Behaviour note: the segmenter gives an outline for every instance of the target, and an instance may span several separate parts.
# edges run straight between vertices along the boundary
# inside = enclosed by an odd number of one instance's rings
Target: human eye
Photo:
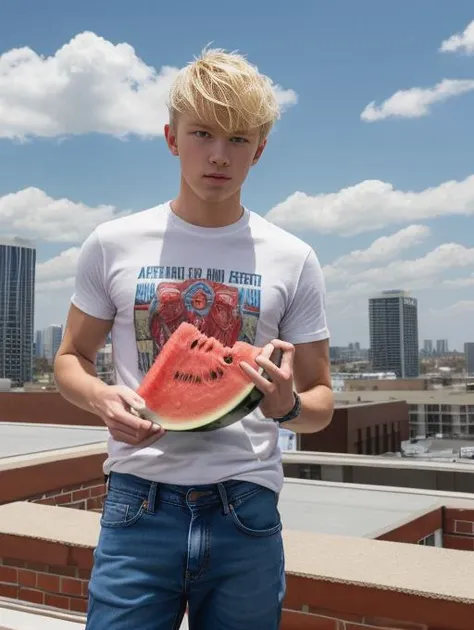
[[[247,138],[238,136],[236,136],[231,138],[231,142],[238,143],[236,144],[246,143],[248,142]]]
[[[192,134],[199,138],[206,138],[210,137],[210,135],[207,131],[201,130],[196,130],[192,132]]]

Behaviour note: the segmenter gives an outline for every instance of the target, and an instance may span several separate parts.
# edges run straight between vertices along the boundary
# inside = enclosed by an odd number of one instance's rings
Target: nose
[[[218,139],[213,143],[209,159],[211,163],[215,165],[220,167],[229,165],[230,161],[228,153],[228,149],[225,145],[225,141],[220,141],[222,140]]]

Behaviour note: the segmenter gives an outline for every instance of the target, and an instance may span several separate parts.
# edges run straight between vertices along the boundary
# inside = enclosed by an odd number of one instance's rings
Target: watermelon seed
[[[212,370],[210,373],[210,376],[212,380],[218,379],[217,378],[217,374],[216,372]]]
[[[190,347],[192,348],[190,349],[194,349],[197,345],[199,341],[197,339],[192,342]]]
[[[224,357],[224,359],[225,363],[230,364],[233,362],[233,357],[230,355],[228,355]]]
[[[181,376],[179,371],[178,371],[174,374],[174,378],[177,379],[181,378],[179,377]]]

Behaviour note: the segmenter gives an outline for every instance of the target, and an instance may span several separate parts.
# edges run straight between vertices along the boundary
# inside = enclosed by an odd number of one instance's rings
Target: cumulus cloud
[[[451,279],[446,279],[442,284],[448,288],[455,289],[460,289],[468,287],[474,287],[474,273],[470,276],[461,278]]]
[[[127,43],[114,44],[92,32],[84,32],[77,35],[51,56],[43,57],[29,47],[11,49],[0,56],[0,137],[24,140],[30,137],[55,137],[91,133],[109,134],[121,138],[131,134],[143,137],[161,136],[167,117],[166,101],[170,85],[179,71],[177,67],[165,65],[158,69],[148,65],[138,57],[133,47]],[[274,85],[275,92],[283,109],[297,102],[296,92]]]
[[[464,79],[444,79],[433,87],[423,88],[416,87],[398,91],[379,105],[372,101],[363,110],[360,117],[364,122],[373,122],[391,118],[420,118],[429,114],[433,105],[474,90],[474,80]]]
[[[91,207],[79,202],[74,202],[66,198],[54,199],[38,188],[31,187],[0,197],[0,230],[2,234],[8,234],[52,242],[76,243],[82,241],[98,224],[127,214],[131,211],[119,211],[112,205],[102,205]]]
[[[422,242],[429,236],[430,230],[427,226],[419,225],[412,225],[402,229],[395,233],[387,236],[383,236],[377,239],[366,249],[355,250],[334,260],[330,265],[325,266],[323,270],[326,280],[336,279],[340,279],[351,273],[357,268],[364,266],[379,264],[399,256],[402,251],[410,248]]]
[[[265,218],[287,229],[304,230],[311,230],[321,233],[337,233],[343,235],[351,235],[380,229],[390,225],[423,220],[450,215],[474,215],[474,174],[461,181],[451,180],[418,192],[397,190],[390,183],[377,180],[367,180],[333,193],[324,193],[313,196],[297,191],[268,212]]]
[[[393,260],[387,265],[361,270],[357,268],[348,268],[344,274],[335,274],[328,283],[329,291],[329,300],[332,305],[346,302],[348,298],[355,299],[365,299],[371,294],[377,291],[390,288],[397,288],[412,291],[418,291],[442,285],[444,276],[451,270],[474,266],[474,248],[468,248],[456,243],[444,243],[419,258],[400,260]]]
[[[469,55],[474,55],[474,19],[468,25],[463,32],[455,33],[447,39],[442,42],[440,48],[440,52],[463,52]]]
[[[79,246],[62,251],[59,255],[44,262],[37,264],[36,271],[36,287],[38,291],[42,292],[72,288],[74,283],[74,277],[80,250]]]

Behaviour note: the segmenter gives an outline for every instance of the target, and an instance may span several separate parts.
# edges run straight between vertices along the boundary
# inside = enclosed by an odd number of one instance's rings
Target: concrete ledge
[[[474,604],[474,589],[471,582],[474,571],[474,553],[462,551],[339,536],[319,535],[296,531],[284,531],[284,540],[286,551],[286,570],[288,574],[316,580],[394,591],[435,599]],[[39,547],[46,543],[49,549],[52,543],[64,548],[81,547],[92,551],[98,540],[100,521],[100,514],[61,507],[55,507],[23,502],[17,502],[0,507],[0,541],[29,538],[29,549],[36,540]],[[9,555],[9,547],[0,542],[0,555]]]

